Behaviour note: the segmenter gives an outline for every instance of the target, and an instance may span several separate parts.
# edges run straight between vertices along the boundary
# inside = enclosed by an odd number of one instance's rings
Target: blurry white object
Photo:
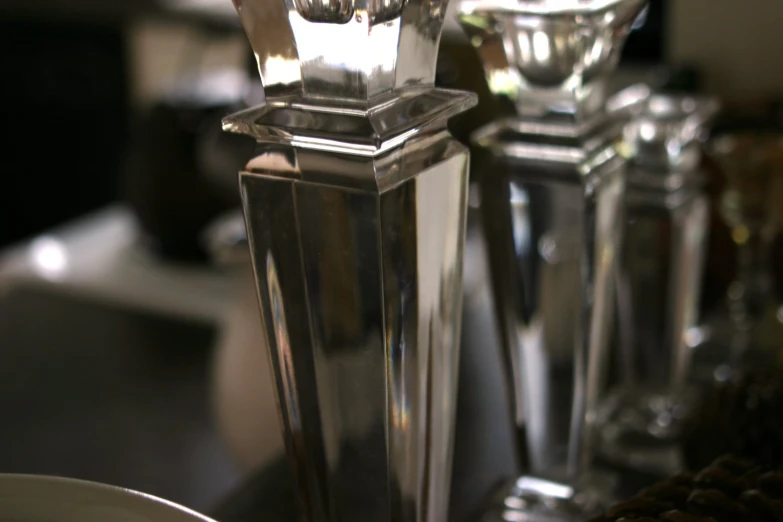
[[[95,483],[57,477],[25,475],[0,475],[0,520],[34,522],[213,522],[208,518],[188,509],[164,500],[122,488]]]
[[[121,206],[113,206],[0,252],[0,292],[19,286],[33,286],[122,306],[185,319],[219,323],[233,302],[236,291],[236,274],[232,271],[219,271],[212,268],[168,263],[155,257],[139,239],[138,228],[131,212]]]
[[[213,380],[214,406],[221,434],[241,466],[248,471],[257,468],[283,453],[284,446],[277,411],[277,403],[274,393],[267,345],[261,324],[260,314],[248,254],[241,279],[242,283],[231,311],[227,316],[216,349]]]

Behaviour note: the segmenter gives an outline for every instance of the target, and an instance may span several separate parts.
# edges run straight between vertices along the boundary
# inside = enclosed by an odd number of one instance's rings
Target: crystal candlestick
[[[483,61],[487,81],[494,94],[512,99],[516,107],[516,116],[494,122],[476,132],[478,174],[480,178],[482,206],[498,318],[520,437],[531,466],[526,475],[515,481],[493,514],[509,520],[580,519],[611,498],[610,482],[593,471],[591,428],[602,386],[613,320],[616,253],[620,245],[625,160],[614,145],[620,141],[622,124],[605,109],[611,81],[626,36],[646,3],[642,0],[463,0],[459,6],[460,20]]]
[[[240,186],[264,329],[267,337],[287,449],[299,485],[305,515],[310,522],[445,522],[450,481],[456,393],[468,176],[468,151],[447,132],[447,119],[475,105],[475,95],[433,87],[438,44],[447,2],[436,0],[234,0],[257,60],[265,92],[264,104],[224,119],[225,129],[253,136],[260,145],[240,175]]]
[[[718,106],[715,100],[680,96],[654,95],[642,104],[637,115],[626,125],[624,135],[631,161],[627,177],[625,228],[619,268],[618,308],[620,383],[608,396],[601,408],[598,424],[601,436],[601,454],[622,465],[667,476],[677,472],[683,466],[678,441],[690,404],[687,382],[691,348],[686,344],[688,333],[696,324],[699,294],[708,221],[708,202],[702,189],[704,178],[700,170],[702,139]]]

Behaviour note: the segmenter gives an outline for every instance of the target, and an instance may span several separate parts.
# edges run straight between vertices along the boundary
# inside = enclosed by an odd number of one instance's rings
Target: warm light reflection
[[[535,492],[540,494],[545,497],[565,499],[570,499],[574,494],[574,490],[572,487],[549,481],[528,476],[524,476],[517,480],[516,488],[524,492]]]
[[[591,66],[600,63],[602,59],[604,53],[604,49],[606,41],[602,38],[598,38],[594,43],[591,49],[588,59],[588,65]]]
[[[532,40],[532,45],[533,55],[537,61],[544,62],[549,60],[551,55],[550,51],[549,38],[548,34],[543,31],[537,31],[533,33]]]
[[[299,61],[293,59],[289,59],[283,56],[269,56],[260,67],[262,79],[265,85],[270,85],[275,84],[286,85],[299,82],[301,78]]]
[[[488,78],[488,85],[492,93],[505,95],[511,99],[516,99],[518,81],[509,69],[503,69],[501,70],[494,70],[489,73]]]
[[[523,64],[531,62],[533,59],[533,57],[530,40],[526,31],[522,30],[518,34],[516,39],[519,54],[517,58],[518,63]]]
[[[704,331],[699,327],[694,326],[687,329],[684,334],[684,341],[687,347],[693,349],[698,347],[705,341],[706,337]]]
[[[643,141],[651,141],[655,138],[656,132],[656,127],[654,123],[648,122],[641,122],[639,129],[639,135]]]
[[[343,74],[347,71],[362,71],[369,75],[375,69],[393,71],[398,53],[398,45],[388,45],[397,41],[399,30],[398,23],[379,24],[369,28],[369,18],[366,11],[356,10],[353,17],[358,21],[344,24],[310,23],[293,11],[290,16],[290,21],[294,34],[307,36],[297,40],[297,49],[303,70],[308,68],[308,62],[320,64],[317,68],[313,68],[311,72],[318,71],[322,74],[325,70]],[[347,47],[351,47],[351,52],[345,53]]]
[[[674,115],[677,111],[677,107],[674,106],[673,102],[670,98],[663,96],[653,96],[648,103],[648,112],[658,117],[664,117]]]
[[[732,240],[738,245],[742,245],[746,243],[749,238],[750,234],[749,229],[743,225],[732,228],[731,233]]]
[[[38,272],[45,277],[57,277],[62,275],[68,268],[68,257],[66,248],[60,241],[54,238],[44,236],[34,240],[30,248],[30,255],[33,265]]]

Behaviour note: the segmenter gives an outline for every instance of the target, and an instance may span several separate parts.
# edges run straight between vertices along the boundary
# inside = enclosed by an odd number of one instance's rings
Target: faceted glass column
[[[480,129],[473,138],[482,151],[476,162],[482,193],[482,204],[497,312],[521,441],[531,464],[528,473],[503,490],[488,516],[512,520],[581,519],[611,499],[611,481],[593,470],[592,425],[604,379],[614,307],[614,271],[620,240],[625,160],[615,146],[621,135],[621,124],[605,110],[609,83],[626,36],[645,3],[639,0],[564,2],[554,0],[537,2],[463,0],[460,5],[460,20],[483,60],[487,81],[494,94],[512,99],[518,114]]]
[[[287,450],[299,485],[304,512],[310,522],[445,522],[450,486],[462,298],[462,274],[468,182],[468,151],[445,130],[448,118],[475,105],[475,95],[433,87],[438,42],[447,6],[439,0],[378,2],[359,0],[234,0],[255,54],[265,89],[265,104],[224,119],[225,129],[254,136],[260,146],[240,175],[240,186],[265,335],[268,342]]]
[[[702,190],[703,178],[699,169],[701,144],[708,123],[717,110],[717,102],[709,99],[655,95],[645,102],[639,112],[625,127],[625,137],[631,158],[626,199],[626,226],[619,270],[618,305],[619,316],[617,342],[620,363],[620,384],[605,401],[599,419],[602,453],[611,460],[629,467],[669,476],[682,468],[679,438],[691,406],[692,394],[687,386],[691,354],[686,338],[696,323],[704,252],[708,223],[708,202]]]

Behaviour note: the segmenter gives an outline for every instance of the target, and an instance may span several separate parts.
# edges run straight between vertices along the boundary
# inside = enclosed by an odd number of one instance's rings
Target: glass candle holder
[[[606,110],[610,81],[626,36],[646,3],[640,0],[592,1],[463,0],[459,7],[460,20],[482,60],[490,89],[498,96],[511,99],[517,114],[480,128],[472,137],[476,147],[476,171],[481,188],[481,205],[503,350],[521,448],[530,464],[526,474],[503,488],[487,516],[506,520],[581,519],[612,498],[611,480],[593,469],[592,421],[602,386],[614,309],[614,271],[621,235],[625,160],[616,147],[623,126]]]
[[[475,105],[476,95],[433,87],[439,39],[447,4],[439,0],[367,2],[363,0],[234,0],[257,60],[265,92],[264,104],[225,118],[223,128],[255,137],[258,151],[239,175],[249,245],[287,449],[299,487],[304,513],[309,522],[446,522],[453,445],[462,298],[462,274],[468,187],[469,152],[447,132],[447,119]]]
[[[625,127],[624,134],[630,159],[625,200],[625,228],[618,272],[618,331],[616,338],[620,380],[603,402],[597,424],[600,434],[602,455],[617,464],[667,476],[681,469],[680,438],[693,398],[688,382],[691,350],[686,341],[688,333],[696,324],[705,246],[708,229],[708,201],[703,191],[704,177],[700,169],[702,142],[708,124],[718,109],[717,102],[710,99],[681,96],[654,95],[649,98]]]

